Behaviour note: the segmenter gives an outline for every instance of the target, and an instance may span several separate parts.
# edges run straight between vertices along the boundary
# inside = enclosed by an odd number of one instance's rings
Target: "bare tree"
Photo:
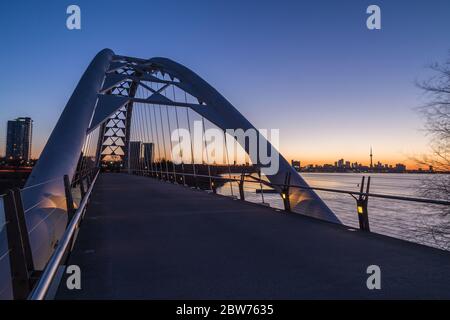
[[[419,82],[418,81],[417,86],[422,89],[428,102],[417,109],[425,119],[425,129],[430,139],[430,154],[422,156],[420,159],[415,159],[418,164],[432,167],[435,172],[442,173],[424,177],[420,191],[421,195],[429,198],[450,200],[450,91],[450,51],[449,58],[443,63],[434,63],[428,67],[434,73],[428,80]],[[443,218],[439,224],[430,226],[429,230],[435,241],[445,248],[450,249],[450,207],[440,207],[439,213]]]

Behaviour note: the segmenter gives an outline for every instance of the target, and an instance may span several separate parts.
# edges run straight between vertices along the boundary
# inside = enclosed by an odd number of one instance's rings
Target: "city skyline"
[[[427,168],[424,166],[418,166],[413,159],[408,160],[408,159],[389,161],[382,159],[377,158],[373,152],[373,148],[370,146],[370,153],[367,153],[365,157],[364,156],[358,157],[362,160],[357,160],[344,156],[332,158],[333,157],[328,157],[332,160],[312,161],[303,161],[299,159],[290,159],[291,162],[296,161],[301,161],[302,167],[305,166],[312,165],[316,166],[331,165],[336,165],[341,160],[344,164],[347,162],[351,164],[358,164],[369,168],[374,167],[381,164],[395,167],[394,166],[398,164],[406,165],[407,164],[413,164],[407,167],[413,169],[423,168]]]
[[[350,165],[354,165],[355,164],[364,166],[370,168],[382,165],[391,165],[393,166],[399,164],[404,164],[402,163],[398,163],[398,162],[394,164],[392,163],[384,162],[380,160],[373,161],[373,158],[372,149],[368,157],[369,160],[366,162],[362,161],[358,161],[348,160],[348,158],[344,157],[342,157],[336,160],[322,163],[307,163],[300,161],[302,160],[295,159],[291,159],[291,163],[298,162],[300,162],[302,167],[306,165],[321,165],[319,164],[327,165],[344,166],[348,164]]]
[[[367,163],[367,167],[371,167],[371,163],[384,164],[394,166],[398,164],[407,164],[407,166],[413,170],[421,168],[426,170],[426,166],[423,165],[421,166],[416,163],[414,159],[402,159],[387,161],[388,160],[378,159],[373,162],[373,148],[374,147],[370,146],[370,153],[366,158],[363,156],[358,157],[359,160],[350,161],[350,163],[357,163],[361,165],[366,165],[366,160],[369,159]],[[329,155],[327,159],[309,161],[303,160],[298,157],[287,158],[287,160],[291,162],[295,161],[299,161],[303,164],[317,166],[332,165],[336,163],[332,155]],[[7,159],[7,133],[3,139],[5,142],[3,147],[0,151],[0,158],[4,158]],[[7,123],[13,122],[22,119],[30,119],[33,126],[34,122],[30,117],[18,117],[13,120],[8,120]],[[37,160],[42,149],[32,154],[28,159]],[[336,157],[342,160],[347,159],[349,158],[344,156]],[[29,149],[33,151],[36,148],[32,148],[32,143],[30,139],[30,144]],[[140,142],[142,145],[149,144],[141,141]],[[0,142],[2,141],[2,137],[0,135]],[[133,144],[133,141],[129,142]]]
[[[380,165],[382,164],[393,167],[399,164],[404,165],[402,164],[409,161],[399,161],[392,163],[387,162],[385,163],[381,160],[376,160],[376,162],[373,162],[373,150],[372,146],[370,146],[370,152],[368,156],[369,160],[369,164],[365,164],[364,160],[360,161],[345,161],[347,163],[352,164],[357,164],[371,168],[376,166],[372,166],[373,163]],[[333,165],[337,166],[337,163],[340,161],[344,162],[345,156],[336,161],[313,161],[307,162],[300,160],[297,158],[288,159],[291,163],[299,161],[302,165],[302,167],[309,166],[322,166]],[[139,149],[143,149],[141,151],[143,158],[147,153],[151,154],[150,158],[153,158],[153,151],[147,150],[147,145],[153,145],[153,142],[147,143],[140,141],[130,141],[131,145],[139,143]],[[32,127],[34,121],[28,117],[17,117],[16,119],[7,121],[9,128],[9,124],[15,122],[19,121],[23,119],[29,119]],[[8,145],[9,144],[5,143],[4,153],[0,153],[0,158],[4,158],[7,159],[8,150]],[[33,150],[32,145],[32,139],[30,138],[29,146],[29,150]],[[27,158],[27,162],[31,159],[36,160],[40,157],[31,157],[33,156]],[[417,169],[421,167],[412,165],[410,169]],[[134,155],[135,151],[130,153]],[[5,141],[9,140],[5,138]]]
[[[414,80],[428,77],[426,64],[445,59],[449,48],[444,39],[450,23],[445,14],[450,8],[449,2],[437,1],[431,6],[421,3],[377,1],[382,13],[382,30],[369,32],[365,25],[367,3],[363,1],[308,3],[289,3],[278,7],[275,2],[262,4],[257,1],[217,3],[204,2],[195,4],[157,2],[154,6],[142,1],[133,1],[143,9],[136,13],[135,25],[116,26],[103,21],[102,16],[119,17],[123,14],[120,8],[87,1],[77,1],[83,13],[82,30],[70,32],[65,26],[65,3],[56,3],[45,8],[36,3],[1,4],[2,23],[6,26],[0,30],[3,40],[11,44],[9,51],[0,53],[6,63],[5,71],[10,77],[0,98],[0,132],[6,132],[6,120],[25,115],[35,119],[33,158],[38,157],[68,98],[94,53],[105,47],[112,47],[117,53],[135,56],[165,56],[181,62],[206,78],[258,128],[279,128],[281,140],[280,151],[288,159],[300,159],[303,163],[324,164],[343,157],[367,163],[367,146],[372,145],[380,161],[394,164],[400,162],[415,167],[411,158],[428,152],[428,140],[423,131],[423,120],[413,109],[423,103],[420,90],[415,87]],[[163,12],[170,12],[185,24],[185,33],[179,34],[179,28],[168,23]],[[151,41],[138,43],[126,36],[131,32],[140,37],[151,33]],[[25,86],[19,76],[28,73],[33,86]],[[4,156],[5,138],[0,137],[0,150]],[[27,57],[27,52],[32,52],[38,64]],[[150,20],[145,13],[150,10],[155,14]],[[205,47],[204,38],[208,38],[207,50],[197,50]],[[15,41],[19,37],[24,41]]]
[[[369,165],[362,163],[356,161],[354,162],[342,158],[340,159],[333,162],[335,163],[325,163],[321,165],[317,164],[308,163],[304,164],[297,160],[292,160],[291,165],[298,171],[305,171],[328,172],[363,172],[386,173],[384,172],[393,173],[402,173],[414,171],[425,172],[434,172],[432,165],[427,168],[408,168],[405,164],[401,163],[392,164],[379,162],[378,160],[375,164],[371,163]]]

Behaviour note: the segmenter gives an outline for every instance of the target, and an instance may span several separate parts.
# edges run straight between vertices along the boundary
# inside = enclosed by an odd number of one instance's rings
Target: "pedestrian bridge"
[[[450,298],[450,279],[444,270],[450,266],[450,256],[447,252],[383,236],[363,232],[343,226],[187,187],[141,176],[108,173],[100,175],[94,189],[72,253],[67,263],[80,266],[82,273],[82,290],[68,290],[63,279],[56,294],[56,299],[233,299],[388,298]],[[382,290],[368,290],[366,284],[367,277],[366,268],[373,264],[379,265],[382,271]]]
[[[24,188],[11,190],[0,198],[0,299],[79,299],[244,298],[450,298],[450,256],[448,252],[371,233],[367,209],[368,196],[449,206],[450,201],[435,199],[418,199],[369,193],[370,179],[354,192],[321,188],[321,191],[348,193],[354,197],[360,229],[345,226],[319,196],[290,165],[262,133],[256,132],[256,154],[246,139],[231,139],[248,156],[240,164],[229,156],[229,145],[225,142],[223,159],[217,163],[211,159],[210,145],[205,136],[205,128],[212,127],[227,134],[229,129],[245,131],[257,130],[232,104],[194,72],[170,59],[162,58],[143,59],[117,55],[108,48],[98,53],[85,71],[68,102]],[[263,197],[263,184],[282,199],[283,209],[276,209],[245,201],[244,183],[259,183]],[[200,125],[201,140],[199,144],[185,146],[175,152],[172,144],[182,128],[190,135],[196,120]],[[381,290],[370,290],[366,287],[367,268],[372,265],[381,267]],[[66,279],[71,265],[79,266],[81,273],[81,290],[67,290]],[[227,197],[216,194],[217,186],[225,183],[234,184],[240,192]],[[261,150],[270,150],[271,159],[276,160],[278,170],[266,172],[267,166]],[[104,173],[113,167],[122,173]],[[240,178],[234,178],[231,173],[241,173]]]

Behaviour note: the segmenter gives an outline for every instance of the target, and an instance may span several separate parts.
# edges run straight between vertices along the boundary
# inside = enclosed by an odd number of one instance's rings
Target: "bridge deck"
[[[82,273],[82,290],[66,290],[64,278],[56,296],[60,299],[95,299],[222,298],[444,298],[450,298],[450,279],[445,271],[450,269],[450,253],[378,235],[348,231],[345,227],[316,220],[295,214],[287,214],[257,205],[142,177],[119,174],[102,174],[99,178],[69,263],[80,265]],[[373,264],[381,266],[382,289],[370,291],[366,288],[366,267]]]

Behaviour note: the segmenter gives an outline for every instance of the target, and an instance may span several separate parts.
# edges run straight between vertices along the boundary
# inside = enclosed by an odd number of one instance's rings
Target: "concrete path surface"
[[[81,267],[81,290],[66,290],[66,279],[62,280],[56,298],[61,299],[261,299],[436,298],[450,298],[450,253],[379,235],[351,230],[344,226],[332,224],[292,213],[285,212],[148,178],[122,174],[101,174],[94,189],[92,198],[68,264],[75,264]],[[381,290],[367,290],[366,283],[368,276],[366,270],[369,265],[378,265],[381,269]]]

